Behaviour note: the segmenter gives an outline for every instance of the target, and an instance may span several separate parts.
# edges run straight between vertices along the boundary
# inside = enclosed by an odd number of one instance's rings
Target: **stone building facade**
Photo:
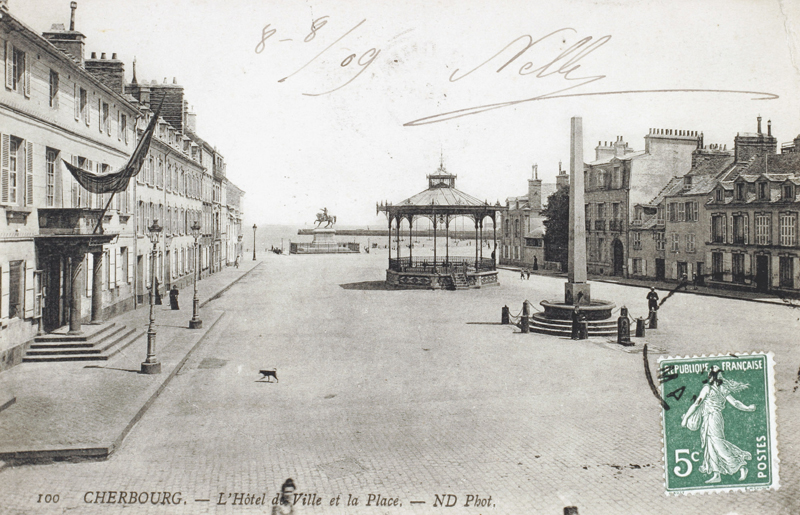
[[[542,196],[546,197],[556,190],[554,184],[543,184],[542,180],[538,178],[538,165],[533,165],[531,177],[528,181],[528,191],[526,195],[515,197],[507,197],[506,202],[507,211],[503,214],[500,224],[499,252],[497,257],[499,264],[533,269],[545,266],[544,233],[545,229],[542,214]]]
[[[123,64],[115,54],[85,57],[85,36],[75,29],[75,8],[74,4],[69,29],[58,23],[40,36],[0,4],[0,50],[4,64],[2,72],[4,85],[0,87],[0,207],[6,214],[0,218],[0,371],[21,361],[27,343],[40,331],[49,332],[65,325],[79,333],[81,323],[104,320],[147,300],[151,244],[146,229],[156,217],[166,230],[160,242],[157,272],[162,288],[191,281],[194,259],[194,239],[188,228],[195,219],[202,219],[207,230],[206,269],[212,270],[213,211],[204,207],[214,203],[214,173],[224,169],[224,158],[215,150],[200,152],[200,146],[183,126],[189,118],[180,85],[138,87],[136,83],[126,84]],[[165,97],[165,109],[138,179],[131,180],[126,191],[113,195],[88,193],[73,177],[62,161],[99,173],[119,170],[127,163],[160,95]],[[236,216],[241,220],[241,202]]]
[[[692,151],[702,145],[702,133],[687,130],[651,129],[645,137],[645,151],[634,151],[620,135],[614,142],[598,142],[594,161],[585,166],[585,189],[587,240],[587,268],[591,274],[629,276],[633,265],[632,257],[629,253],[631,245],[629,230],[635,204],[643,204],[656,196],[672,177],[685,174],[691,169]]]

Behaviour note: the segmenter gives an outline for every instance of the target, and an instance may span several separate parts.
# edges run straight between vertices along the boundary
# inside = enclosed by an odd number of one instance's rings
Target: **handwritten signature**
[[[407,122],[403,126],[418,126],[438,123],[530,102],[572,97],[667,93],[715,93],[755,95],[754,100],[773,100],[780,97],[775,93],[742,90],[681,88],[675,89],[640,89],[566,93],[604,79],[606,75],[588,75],[578,76],[582,61],[609,42],[613,36],[607,35],[596,38],[587,36],[577,41],[552,58],[545,57],[541,66],[535,65],[529,51],[547,40],[559,36],[563,39],[566,33],[577,33],[575,28],[565,27],[551,32],[535,40],[531,35],[521,35],[469,71],[463,72],[458,68],[448,77],[451,83],[459,82],[495,62],[501,63],[494,73],[499,74],[514,66],[517,61],[525,55],[526,60],[517,71],[518,75],[541,79],[556,76],[567,82],[566,87],[528,98],[486,104],[435,114]],[[340,68],[346,68],[354,63],[361,69],[343,83],[333,89],[316,93],[301,93],[306,96],[321,96],[340,90],[354,81],[374,62],[381,52],[381,48],[373,47],[364,51],[359,57],[357,53],[348,53],[340,63]],[[292,73],[277,81],[282,83],[304,70],[332,48],[360,28],[367,20],[363,19]],[[315,39],[318,31],[326,25],[329,17],[325,16],[313,20],[310,31],[303,41],[309,43]],[[276,34],[277,30],[269,24],[263,28],[261,39],[254,49],[259,54],[266,48],[266,41]],[[509,51],[517,51],[511,58],[503,62]],[[277,40],[281,43],[294,40],[292,38]]]
[[[572,97],[654,93],[726,93],[756,95],[760,97],[752,100],[771,100],[779,98],[777,94],[753,91],[713,89],[649,89],[564,93],[604,79],[606,75],[575,77],[571,75],[582,66],[577,63],[604,45],[612,38],[608,35],[598,38],[595,42],[590,35],[578,41],[542,66],[537,67],[529,60],[518,69],[518,75],[525,76],[535,74],[535,78],[543,78],[558,74],[566,81],[581,81],[580,83],[529,98],[488,104],[465,108],[424,117],[405,123],[404,126],[418,126],[438,123],[530,102]],[[471,70],[457,77],[460,70],[456,69],[450,76],[450,82],[457,82],[467,77],[489,63],[519,42],[527,41],[527,45],[497,69],[495,73],[500,73],[534,46],[551,37],[564,32],[577,32],[572,28],[561,28],[535,40],[529,35],[523,35],[513,40],[499,51]]]
[[[318,93],[302,93],[306,96],[319,96],[328,94],[338,90],[348,85],[361,75],[375,60],[382,51],[374,47],[363,52],[359,58],[356,53],[352,53],[343,58],[340,64],[340,68],[345,68],[355,61],[361,68],[357,73],[344,83],[330,90]],[[282,83],[303,70],[338,43],[343,40],[368,20],[364,19],[333,42],[316,55],[309,61],[292,73],[281,79],[278,82]],[[304,38],[304,42],[307,43],[315,39],[318,30],[326,25],[328,16],[324,16],[313,20],[311,28],[311,32]],[[267,24],[262,31],[262,38],[255,48],[255,52],[260,54],[264,49],[266,44],[265,41],[277,33],[277,29],[270,28],[271,24]],[[291,38],[279,40],[279,42],[293,41]]]

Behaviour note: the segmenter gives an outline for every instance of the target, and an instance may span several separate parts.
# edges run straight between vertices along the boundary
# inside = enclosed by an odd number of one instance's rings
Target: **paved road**
[[[140,505],[123,509],[132,513],[262,512],[261,506],[232,507],[237,492],[271,499],[285,478],[292,477],[302,493],[316,493],[323,505],[302,507],[302,513],[378,513],[561,514],[564,506],[577,505],[581,514],[652,513],[755,514],[800,512],[798,405],[794,390],[800,358],[797,343],[800,311],[785,307],[679,294],[662,306],[659,330],[647,334],[656,354],[682,355],[769,350],[775,352],[782,487],[777,491],[671,497],[664,496],[659,406],[644,380],[640,345],[629,352],[603,340],[575,342],[554,337],[518,334],[512,327],[497,325],[504,303],[516,314],[524,298],[533,302],[561,296],[564,280],[539,276],[523,282],[513,272],[501,272],[501,287],[477,291],[387,291],[380,288],[386,256],[383,252],[357,256],[272,256],[208,308],[226,310],[225,316],[112,458],[104,462],[67,463],[9,468],[0,472],[0,513],[117,513],[123,507],[84,503],[97,497],[94,491],[180,492],[180,506]],[[636,317],[646,306],[643,289],[600,283],[593,285],[592,296],[626,304]],[[403,503],[397,507],[365,507],[370,494]],[[277,368],[280,383],[257,382],[259,369]],[[458,496],[455,508],[433,508],[437,496]],[[57,506],[36,503],[39,493],[59,493]],[[464,507],[468,495],[490,501],[486,507]],[[359,499],[358,507],[345,507],[348,494]],[[338,496],[339,508],[329,506]]]

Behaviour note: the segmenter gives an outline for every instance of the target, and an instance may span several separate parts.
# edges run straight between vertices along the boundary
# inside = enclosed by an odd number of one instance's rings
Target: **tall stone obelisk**
[[[568,267],[568,281],[565,285],[565,304],[571,305],[578,304],[587,304],[591,301],[590,292],[590,287],[587,281],[585,216],[584,191],[584,171],[582,121],[582,117],[572,117],[571,122],[570,179]]]

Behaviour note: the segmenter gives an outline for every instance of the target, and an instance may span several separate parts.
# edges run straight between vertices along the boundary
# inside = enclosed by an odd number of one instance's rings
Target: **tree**
[[[548,197],[547,204],[542,213],[546,230],[544,236],[545,260],[560,262],[562,271],[567,271],[568,259],[569,229],[569,188],[562,187]]]

